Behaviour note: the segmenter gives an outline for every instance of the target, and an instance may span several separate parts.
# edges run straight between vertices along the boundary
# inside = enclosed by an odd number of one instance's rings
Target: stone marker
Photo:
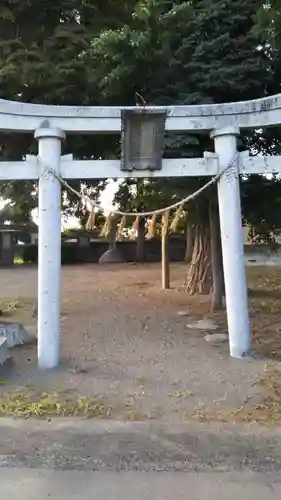
[[[209,320],[205,319],[207,320],[202,320],[196,321],[192,323],[186,325],[186,328],[190,329],[205,330],[215,330],[219,327],[213,321]]]
[[[123,261],[119,251],[115,248],[116,249],[110,249],[105,252],[100,258],[99,260],[99,264],[114,263],[122,263]]]
[[[214,334],[209,334],[204,337],[205,340],[212,345],[217,345],[228,341],[228,335],[224,333],[216,333]]]
[[[3,337],[1,338],[0,339],[0,368],[2,367],[9,358],[8,347],[7,338]]]
[[[5,322],[1,321],[0,326],[0,340],[6,337],[7,345],[10,348],[20,345],[26,344],[32,342],[33,338],[31,334],[25,330],[22,324],[14,322]]]

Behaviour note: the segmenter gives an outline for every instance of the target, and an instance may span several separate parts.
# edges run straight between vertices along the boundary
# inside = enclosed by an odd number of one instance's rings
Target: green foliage
[[[246,3],[242,0],[234,2],[230,0],[196,0],[185,2],[169,2],[171,8],[163,10],[164,2],[147,0],[136,11],[130,24],[119,29],[103,31],[93,42],[89,53],[90,59],[96,70],[93,74],[93,80],[100,90],[105,99],[128,104],[134,102],[134,92],[139,91],[147,102],[167,103],[221,102],[258,97],[264,92],[268,77],[268,60],[264,52],[258,49],[261,40],[253,30],[254,18],[261,1],[251,0]]]
[[[26,102],[64,105],[71,104],[81,105],[100,104],[98,92],[91,78],[92,67],[88,65],[88,51],[92,39],[103,29],[116,28],[129,20],[136,0],[127,0],[121,2],[114,0],[3,0],[0,5],[0,98]],[[68,137],[65,146],[65,152],[70,151],[77,158],[98,158],[111,153],[116,147],[116,137],[103,139],[89,137]],[[0,193],[4,198],[15,201],[24,219],[30,217],[30,212],[37,204],[37,193],[33,182],[14,182],[0,185]],[[1,133],[0,138],[0,159],[15,160],[21,159],[27,153],[36,153],[36,143],[31,135],[9,134]],[[88,216],[78,199],[64,192],[63,205],[67,213],[83,219]],[[88,182],[91,195],[97,199],[106,182],[93,180]],[[81,185],[79,180],[72,184],[79,192]]]
[[[281,71],[280,59],[281,1],[277,0],[265,3],[258,0],[173,0],[33,0],[2,0],[0,7],[0,98],[38,103],[92,105],[118,105],[135,104],[135,93],[139,92],[149,104],[183,104],[237,101],[259,97],[279,91]],[[115,200],[124,210],[151,209],[166,205],[185,196],[199,187],[205,179],[154,179],[149,181],[126,181],[121,184]],[[256,234],[267,235],[277,231],[281,224],[278,217],[279,181],[276,177],[271,183],[255,176],[242,183],[245,220],[252,225]],[[120,150],[119,136],[113,135],[104,137],[68,137],[64,149],[64,153],[73,152],[76,159],[112,157]],[[194,134],[167,134],[165,158],[202,156],[204,150],[212,150],[213,146],[208,135]],[[2,196],[15,202],[21,219],[28,220],[31,211],[37,204],[37,191],[33,182],[20,182],[0,184],[0,192]],[[36,153],[36,145],[31,135],[2,134],[0,136],[0,159],[20,159],[25,153]],[[280,150],[280,130],[255,132],[244,137],[246,147],[276,155]],[[88,209],[72,195],[63,192],[63,207],[65,214],[76,215],[84,226],[88,216]],[[72,183],[73,187],[97,200],[107,181],[92,180],[85,184],[78,181]],[[207,216],[207,196],[188,206],[192,221],[197,217]],[[259,192],[259,207],[254,193]]]
[[[276,40],[276,38],[280,37],[281,33],[281,0],[270,0],[272,1],[263,2],[260,8],[257,13],[257,22],[260,29],[263,30],[264,34],[266,37],[270,36],[272,40]]]
[[[167,1],[148,0],[140,3],[136,9],[131,23],[114,30],[105,30],[93,40],[89,54],[89,63],[96,69],[92,73],[93,83],[98,89],[105,102],[109,104],[135,104],[135,92],[139,92],[148,104],[186,104],[236,101],[261,97],[267,94],[269,88],[274,88],[272,77],[272,60],[263,42],[263,35],[255,26],[256,17],[261,5],[260,1],[255,0],[247,1],[219,0]],[[167,205],[184,197],[199,187],[206,179],[156,179],[137,182],[133,180],[125,181],[121,184],[114,200],[124,209],[135,210],[141,206],[148,210]],[[192,135],[182,134],[169,134],[166,138],[165,158],[202,156],[205,150],[212,150],[213,146],[208,135],[192,133]],[[189,216],[193,222],[203,217],[208,217],[208,199],[209,193],[188,206]],[[249,137],[244,138],[248,146],[260,150],[267,148],[275,149],[272,136],[263,136],[254,133]],[[245,207],[246,220],[256,224],[260,215],[254,217],[256,202],[248,192]],[[256,179],[249,179],[245,192],[255,188]],[[270,226],[270,215],[268,210],[264,216]]]
[[[115,27],[129,18],[130,6],[134,6],[135,2],[131,1],[124,2],[122,7],[116,0],[53,0],[3,0],[0,9],[0,34],[1,68],[0,79],[1,97],[21,100],[25,102],[34,102],[56,104],[82,104],[95,103],[95,89],[89,87],[89,69],[85,61],[86,54],[93,37],[105,28]]]

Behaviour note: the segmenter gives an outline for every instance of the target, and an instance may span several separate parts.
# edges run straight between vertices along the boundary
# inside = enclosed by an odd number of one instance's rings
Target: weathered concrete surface
[[[118,249],[116,248],[114,249],[110,249],[105,252],[100,258],[99,260],[99,264],[105,264],[118,263],[122,263],[122,258],[120,253]]]
[[[14,130],[22,132],[33,131],[41,126],[45,119],[51,120],[53,127],[58,127],[67,132],[81,133],[86,132],[121,132],[121,107],[65,106],[34,104],[11,101],[0,99],[0,119],[1,129],[9,131]],[[258,128],[280,124],[281,93],[269,97],[241,102],[236,102],[220,104],[209,104],[185,106],[167,106],[167,121],[166,126],[167,130],[189,131],[200,130],[210,130],[231,125],[243,128]],[[155,106],[148,109],[155,109]]]
[[[21,345],[30,343],[34,340],[30,333],[27,331],[21,323],[1,320],[0,323],[0,340],[4,338],[7,339],[7,346],[10,348]]]
[[[140,500],[170,500],[174,497],[178,500],[216,500],[220,498],[227,500],[245,499],[250,500],[263,500],[268,497],[272,500],[281,499],[281,481],[278,476],[253,473],[216,474],[200,473],[164,473],[160,476],[156,473],[95,473],[80,471],[36,471],[28,469],[12,470],[2,469],[0,472],[1,498],[12,500],[46,500]]]
[[[281,256],[280,252],[277,252],[265,255],[264,253],[258,252],[254,252],[256,253],[249,254],[245,254],[245,256],[244,263],[245,261],[245,266],[250,267],[259,267],[263,266],[274,267],[281,267]]]
[[[218,345],[220,344],[228,341],[228,335],[223,333],[219,333],[215,334],[209,334],[204,337],[205,340],[212,345]]]
[[[110,471],[169,472],[248,472],[256,471],[276,474],[281,472],[281,430],[270,430],[256,426],[245,427],[231,426],[210,426],[199,424],[159,425],[161,424],[106,421],[56,420],[49,422],[6,420],[0,419],[0,467],[37,468],[63,470],[78,470],[106,472]]]
[[[5,364],[9,357],[8,348],[7,338],[1,337],[0,338],[0,368]]]
[[[193,330],[217,330],[218,326],[214,321],[206,319],[201,320],[195,321],[194,321],[188,324],[186,324],[186,328]]]
[[[71,419],[60,419],[49,422],[44,421],[0,419],[0,485],[1,499],[18,500],[90,500],[169,500],[173,498],[193,500],[236,500],[240,498],[250,500],[281,499],[281,430],[270,430],[255,426],[242,428],[237,426],[211,426],[196,424],[163,425],[146,423],[103,421],[86,421]]]

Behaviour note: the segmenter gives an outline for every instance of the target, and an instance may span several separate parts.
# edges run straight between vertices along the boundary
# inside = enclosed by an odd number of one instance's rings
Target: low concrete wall
[[[278,248],[276,252],[271,251],[267,245],[245,245],[245,264],[248,266],[268,266],[281,267],[281,249]],[[73,263],[97,263],[106,250],[108,250],[109,244],[106,240],[93,240],[87,245],[79,245],[73,240],[67,244],[74,256]],[[185,238],[173,235],[169,237],[168,246],[168,251],[170,262],[183,262],[185,257],[186,244]],[[145,242],[145,262],[161,262],[161,242],[159,238],[154,238]],[[136,262],[136,241],[127,241],[117,242],[117,247],[124,262]],[[16,255],[21,256],[25,246],[17,246]]]
[[[245,265],[250,266],[270,266],[281,267],[281,249],[274,252],[269,250],[269,247],[265,245],[245,245]],[[108,248],[108,242],[104,241],[96,241],[91,243],[89,247],[77,247],[78,260],[81,262],[98,262],[100,257]],[[183,262],[185,257],[186,243],[184,238],[170,236],[168,246],[168,251],[170,262]],[[154,239],[145,242],[145,248],[146,262],[161,262],[161,243],[160,239]],[[118,242],[117,246],[124,262],[135,262],[136,256],[136,241],[125,241],[123,242]]]
[[[0,266],[3,267],[9,266],[13,265],[14,261],[15,249],[15,245],[13,235],[14,234],[8,231],[7,231],[5,232],[0,232],[0,238],[1,240],[0,245],[1,251]]]
[[[264,266],[277,267],[281,267],[281,251],[278,247],[275,251],[270,250],[268,246],[264,245],[245,245],[245,264],[248,266]]]
[[[89,246],[80,246],[76,245],[77,258],[79,262],[98,262],[100,258],[106,250],[108,250],[109,245],[107,241],[92,241]],[[184,260],[186,243],[184,239],[170,237],[168,245],[168,251],[170,262],[180,262]],[[145,241],[145,262],[161,262],[161,241],[158,239],[154,239]],[[136,247],[137,245],[135,241],[123,241],[121,242],[117,242],[117,247],[124,262],[136,262]]]

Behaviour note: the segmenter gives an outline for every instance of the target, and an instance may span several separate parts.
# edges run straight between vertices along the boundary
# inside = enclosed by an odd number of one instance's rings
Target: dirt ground
[[[208,297],[189,297],[182,288],[187,265],[179,264],[171,266],[171,290],[161,291],[161,265],[127,265],[107,266],[91,265],[64,267],[62,273],[61,363],[60,369],[47,373],[37,371],[36,344],[13,349],[14,364],[1,373],[1,391],[4,396],[14,390],[25,388],[58,393],[70,398],[86,397],[102,403],[107,409],[107,417],[136,420],[157,418],[164,421],[189,419],[200,415],[205,411],[237,411],[247,405],[255,405],[262,401],[263,391],[259,383],[267,364],[274,360],[275,366],[279,369],[281,354],[280,344],[281,308],[279,285],[281,273],[277,268],[249,268],[250,305],[252,320],[255,357],[247,360],[236,360],[229,358],[227,344],[213,347],[204,340],[205,331],[192,331],[184,326],[193,319],[211,318],[216,321],[221,332],[226,332],[225,313],[210,315]],[[36,296],[37,282],[37,268],[18,266],[10,270],[1,269],[0,300],[5,309],[9,309],[9,319],[21,321],[29,328],[34,328],[34,320],[31,315]],[[177,314],[182,309],[190,314],[186,317]]]

